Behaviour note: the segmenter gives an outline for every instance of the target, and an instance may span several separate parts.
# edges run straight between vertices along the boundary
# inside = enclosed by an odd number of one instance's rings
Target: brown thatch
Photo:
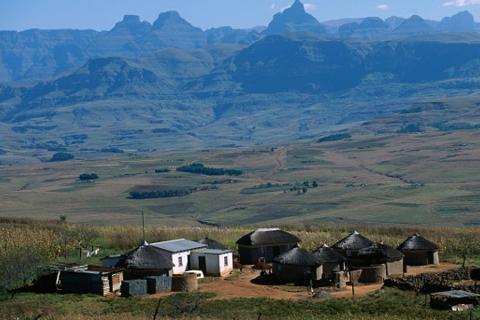
[[[269,229],[258,229],[244,236],[237,241],[237,244],[241,245],[252,246],[270,245],[285,244],[297,244],[302,241],[296,236],[284,231],[277,228],[273,228]]]
[[[145,243],[125,255],[119,262],[118,267],[129,269],[144,270],[165,270],[172,269],[173,265],[169,254],[157,248],[152,246],[145,242]]]
[[[437,251],[439,248],[436,244],[426,239],[420,235],[418,234],[414,234],[402,243],[398,248],[398,250],[403,251],[413,251],[417,250],[422,251]]]
[[[374,244],[372,241],[363,236],[359,233],[355,231],[349,235],[336,243],[332,247],[332,248],[345,251],[348,250],[357,251],[363,248],[369,247],[370,246]]]
[[[325,245],[317,249],[313,254],[317,260],[319,264],[331,263],[335,263],[339,264],[345,262],[346,258],[342,255],[340,254],[332,248],[325,244]]]
[[[376,243],[370,246],[359,250],[358,255],[360,257],[368,257],[372,258],[383,259],[388,262],[393,262],[398,261],[404,258],[404,255],[399,251],[385,244]]]
[[[207,237],[204,238],[199,240],[196,242],[206,245],[208,249],[221,250],[225,250],[227,249],[224,245],[217,241],[212,239],[210,239]]]
[[[314,255],[303,249],[299,248],[294,248],[274,258],[273,262],[286,265],[302,266],[306,266],[311,267],[319,266],[318,262]]]

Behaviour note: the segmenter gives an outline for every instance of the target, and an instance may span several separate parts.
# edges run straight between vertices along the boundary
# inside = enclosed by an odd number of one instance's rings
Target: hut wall
[[[168,276],[166,277],[172,276],[172,270],[166,270],[168,269],[160,270],[143,270],[127,269],[124,273],[124,279],[127,280],[143,279],[143,278],[151,276]]]
[[[344,268],[344,264],[329,263],[325,263],[324,265],[323,263],[323,273],[321,278],[327,279],[331,279],[333,278],[335,273],[338,272],[342,271],[346,268]]]
[[[308,284],[312,277],[315,277],[316,269],[306,266],[301,266],[285,265],[277,263],[273,263],[273,275],[279,282],[286,283],[304,284]]]
[[[383,282],[387,277],[386,270],[386,266],[387,265],[383,264],[381,265],[373,266],[362,268],[361,274],[359,280],[360,283],[378,283]]]
[[[388,276],[393,275],[402,275],[404,272],[404,261],[402,258],[401,260],[393,262],[387,262],[386,265],[387,274]]]
[[[177,292],[190,292],[194,291],[198,289],[198,280],[196,274],[190,274],[186,273],[188,274],[178,275],[173,275],[172,278],[172,291]]]
[[[244,246],[240,245],[239,248],[240,263],[244,265],[249,265],[257,263],[260,258],[265,258],[266,262],[272,262],[273,258],[296,247],[298,244],[279,244],[281,245],[257,246],[258,247]]]
[[[143,296],[147,294],[147,282],[148,281],[139,279],[137,280],[131,280],[123,281],[121,287],[121,293],[122,297],[128,297]]]
[[[62,289],[64,293],[79,294],[87,294],[89,293],[102,295],[104,296],[110,294],[110,283],[108,275],[103,275],[97,272],[62,272],[61,279]]]
[[[154,294],[163,292],[167,292],[171,291],[172,283],[172,278],[167,276],[154,276],[152,277],[146,277],[145,279],[147,282],[147,290],[148,294]]]
[[[404,251],[405,259],[406,264],[412,266],[421,266],[433,264],[439,265],[439,258],[438,251],[434,252],[422,251]]]

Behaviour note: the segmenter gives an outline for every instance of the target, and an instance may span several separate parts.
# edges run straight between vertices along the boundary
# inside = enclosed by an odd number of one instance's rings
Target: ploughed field
[[[479,130],[480,114],[476,97],[450,100],[412,105],[397,114],[359,125],[351,129],[318,139],[282,146],[266,146],[176,153],[118,154],[107,159],[83,157],[64,162],[47,162],[28,165],[0,166],[0,216],[56,219],[65,215],[68,221],[99,224],[122,223],[140,223],[140,212],[144,210],[147,222],[174,225],[191,225],[208,224],[225,226],[260,224],[268,225],[337,223],[344,224],[391,224],[473,226],[480,224],[480,134]],[[95,173],[100,178],[90,181],[80,181],[79,176],[84,173]],[[176,170],[195,163],[204,164],[204,169]]]

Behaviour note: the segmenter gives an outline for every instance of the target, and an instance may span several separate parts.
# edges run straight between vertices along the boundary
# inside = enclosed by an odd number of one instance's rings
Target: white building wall
[[[225,275],[229,273],[233,270],[233,253],[229,252],[231,253],[224,254],[219,256],[219,265],[220,269],[219,272],[221,276]],[[224,258],[227,257],[228,264],[225,267]]]
[[[173,274],[182,274],[186,271],[188,267],[190,251],[186,251],[186,252],[175,253],[171,254],[172,262],[174,265],[173,270]],[[181,266],[178,258],[181,258],[182,262]]]
[[[191,269],[200,270],[199,263],[199,257],[205,256],[206,268],[206,275],[215,276],[223,276],[229,274],[233,269],[233,253],[227,253],[219,255],[217,254],[210,254],[202,252],[193,252],[190,256],[190,265]],[[227,266],[225,266],[225,257],[227,257]]]

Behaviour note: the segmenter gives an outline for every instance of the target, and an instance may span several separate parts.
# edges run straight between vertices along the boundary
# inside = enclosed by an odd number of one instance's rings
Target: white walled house
[[[183,274],[186,270],[192,269],[189,265],[189,258],[192,252],[200,251],[206,249],[207,245],[192,241],[184,239],[173,240],[153,243],[151,245],[166,252],[170,255],[173,265],[173,274]]]
[[[202,270],[205,275],[212,276],[227,276],[233,269],[233,252],[229,250],[210,249],[206,249],[200,251],[192,252],[190,256],[190,263],[191,269],[198,270]]]

